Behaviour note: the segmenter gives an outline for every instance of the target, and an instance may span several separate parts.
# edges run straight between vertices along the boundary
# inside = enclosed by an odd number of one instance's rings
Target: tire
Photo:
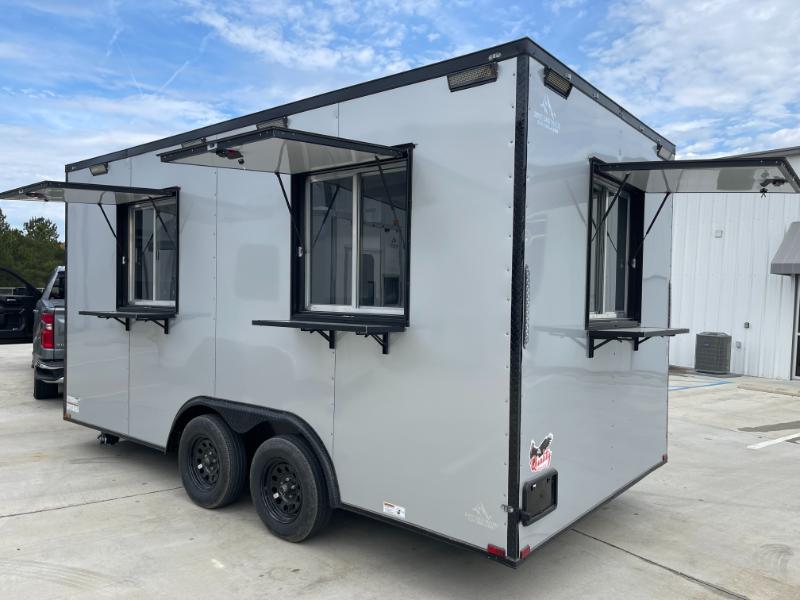
[[[38,400],[41,399],[51,399],[58,396],[58,384],[52,384],[41,381],[34,376],[33,397]]]
[[[246,455],[242,437],[230,429],[220,416],[212,414],[206,414],[194,418],[187,424],[182,433],[179,444],[179,469],[184,487],[189,497],[199,506],[210,509],[219,508],[237,500],[241,494],[246,480]]]
[[[292,435],[272,437],[262,443],[254,455],[250,470],[250,487],[252,499],[260,518],[274,535],[291,542],[300,542],[313,535],[326,525],[330,519],[331,511],[327,496],[327,491],[321,469],[315,456],[302,439]]]

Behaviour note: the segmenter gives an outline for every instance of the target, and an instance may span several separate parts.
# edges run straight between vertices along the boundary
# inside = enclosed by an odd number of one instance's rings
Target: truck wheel
[[[324,479],[317,459],[302,439],[296,436],[286,435],[271,438],[262,443],[254,455],[250,470],[250,488],[253,501],[259,516],[271,532],[287,541],[300,542],[312,535],[327,524],[331,513]]]
[[[57,397],[58,393],[58,384],[52,384],[41,381],[34,376],[34,382],[33,395],[35,399],[49,399]]]
[[[224,506],[238,499],[242,492],[246,476],[246,452],[241,437],[230,429],[221,417],[211,414],[197,416],[187,424],[182,433],[179,445],[179,468],[184,488],[191,499],[200,506],[211,509]]]

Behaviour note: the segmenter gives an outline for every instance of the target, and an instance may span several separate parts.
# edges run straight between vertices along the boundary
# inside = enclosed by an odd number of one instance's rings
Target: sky
[[[44,179],[63,179],[64,165],[237,116],[527,36],[538,43],[678,146],[678,158],[709,157],[800,145],[800,3],[796,0],[534,0],[527,2],[476,0],[363,0],[357,3],[344,0],[238,0],[229,3],[200,0],[62,0],[0,0],[0,191]],[[4,202],[0,206],[14,227],[39,214],[54,219],[63,235],[63,206]]]

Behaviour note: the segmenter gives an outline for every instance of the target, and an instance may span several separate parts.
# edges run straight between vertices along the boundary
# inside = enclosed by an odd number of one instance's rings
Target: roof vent
[[[449,89],[452,92],[496,81],[498,74],[498,68],[496,63],[488,63],[479,66],[453,73],[447,76]]]

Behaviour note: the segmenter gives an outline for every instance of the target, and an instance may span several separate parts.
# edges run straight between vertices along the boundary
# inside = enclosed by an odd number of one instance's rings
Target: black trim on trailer
[[[513,559],[519,558],[520,471],[522,354],[522,345],[524,333],[525,277],[525,236],[528,123],[527,118],[530,82],[529,60],[527,56],[519,56],[516,65],[516,99],[514,167],[513,182],[512,252],[511,263],[510,349],[509,364],[510,374],[509,393],[509,422],[508,491],[507,502],[512,511],[507,514],[507,556]]]
[[[399,528],[416,534],[420,534],[436,541],[443,542],[454,547],[472,552],[476,552],[489,559],[509,567],[516,569],[522,561],[512,559],[507,555],[503,557],[498,556],[488,553],[487,549],[472,545],[438,533],[418,525],[413,524],[393,518],[368,510],[343,503],[338,508],[381,522],[392,525]]]
[[[243,434],[264,423],[288,425],[302,434],[319,460],[328,489],[329,500],[333,508],[339,508],[341,504],[338,483],[332,460],[319,436],[310,424],[297,415],[286,411],[207,396],[197,396],[185,402],[173,419],[168,440],[168,448],[174,436],[179,430],[175,429],[183,415],[193,408],[211,409],[221,416],[230,428],[238,433]]]
[[[494,47],[400,73],[369,81],[261,111],[101,156],[66,165],[66,171],[70,172],[86,168],[99,162],[110,162],[172,147],[201,138],[223,134],[241,128],[323,107],[441,77],[489,62],[497,62],[516,57],[530,57],[568,79],[580,91],[655,142],[675,152],[675,145],[627,111],[530,39],[526,37]]]

